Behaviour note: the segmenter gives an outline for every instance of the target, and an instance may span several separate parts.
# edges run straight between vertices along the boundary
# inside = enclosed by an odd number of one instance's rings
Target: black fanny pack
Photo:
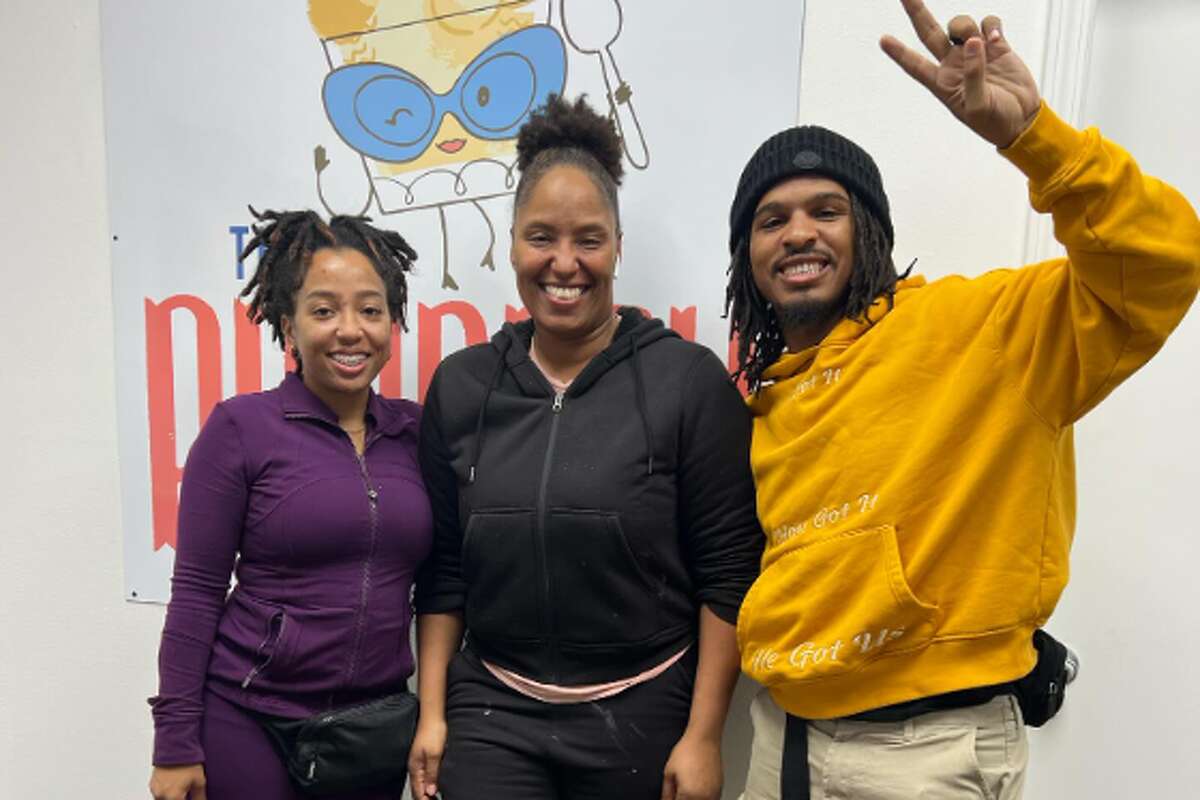
[[[294,784],[304,794],[318,796],[350,792],[372,788],[395,788],[398,794],[402,789],[407,775],[407,761],[418,719],[418,700],[409,692],[402,692],[363,704],[323,713],[302,720],[290,720],[258,715],[260,722],[278,751]]]
[[[1032,643],[1037,653],[1037,660],[1033,669],[1025,676],[1014,681],[962,690],[922,698],[876,709],[849,716],[849,720],[876,722],[894,722],[903,721],[926,713],[981,705],[998,696],[1013,695],[1021,710],[1024,723],[1031,727],[1040,727],[1056,715],[1063,705],[1066,685],[1072,680],[1078,668],[1078,660],[1065,645],[1041,629],[1036,629],[1032,637]]]
[[[1013,682],[1012,691],[1020,707],[1025,724],[1034,727],[1040,727],[1056,715],[1064,702],[1066,685],[1072,680],[1078,668],[1078,660],[1065,645],[1039,628],[1033,635],[1033,643],[1038,655],[1034,669],[1027,675]]]

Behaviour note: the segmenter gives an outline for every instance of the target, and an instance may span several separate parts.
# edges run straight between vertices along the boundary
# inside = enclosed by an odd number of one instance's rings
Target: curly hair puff
[[[551,95],[544,106],[534,112],[519,131],[517,141],[517,166],[521,174],[516,190],[514,204],[517,210],[523,205],[537,182],[552,168],[561,165],[569,165],[582,169],[595,183],[605,198],[620,229],[618,189],[624,174],[620,137],[611,119],[596,112],[582,95],[572,103],[557,95]]]

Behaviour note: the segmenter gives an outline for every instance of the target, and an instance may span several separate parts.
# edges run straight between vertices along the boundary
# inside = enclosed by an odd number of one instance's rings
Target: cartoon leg
[[[477,200],[471,200],[472,205],[478,210],[487,226],[489,233],[489,243],[484,256],[480,263],[480,267],[486,267],[492,271],[495,272],[494,259],[494,247],[496,240],[494,227],[486,211]]]
[[[443,267],[442,288],[458,291],[459,287],[457,283],[450,274],[449,265],[449,258],[448,235],[444,206],[438,204],[437,209],[439,219],[442,243],[442,259]]]

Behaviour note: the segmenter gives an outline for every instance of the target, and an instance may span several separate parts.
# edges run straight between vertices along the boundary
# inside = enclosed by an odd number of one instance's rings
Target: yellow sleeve
[[[1067,258],[1048,261],[1014,272],[990,317],[1004,362],[1016,371],[1023,396],[1046,422],[1057,427],[1074,422],[1153,356],[1190,307],[1200,282],[1200,220],[1185,198],[1169,185],[1143,174],[1129,154],[1091,129],[1081,132],[1068,125],[1044,105],[1033,123],[1012,145],[1000,152],[1028,176],[1031,202],[1036,211],[1052,213],[1056,238],[1067,248]]]

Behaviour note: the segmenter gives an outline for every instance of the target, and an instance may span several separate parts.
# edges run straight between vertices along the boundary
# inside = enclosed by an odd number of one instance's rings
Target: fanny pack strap
[[[810,781],[808,751],[808,725],[805,719],[787,713],[781,765],[780,790],[780,800],[810,800]]]

